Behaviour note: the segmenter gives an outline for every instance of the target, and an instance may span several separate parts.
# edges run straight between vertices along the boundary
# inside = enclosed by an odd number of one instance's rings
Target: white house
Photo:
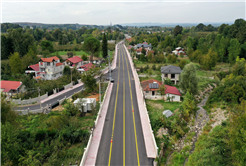
[[[178,47],[173,51],[171,52],[174,54],[180,56],[181,54],[181,53],[185,56],[187,56],[185,51],[184,48]]]
[[[82,107],[83,105],[83,110],[84,112],[91,111],[92,111],[92,109],[96,107],[96,98],[79,98],[75,100],[74,103],[75,106],[79,107],[79,109],[82,113]]]
[[[161,83],[163,82],[153,79],[149,80],[146,80],[141,82],[141,85],[144,92],[144,97],[148,99],[157,100],[163,99],[166,100],[170,99],[170,101],[176,101],[180,102],[180,98],[181,94],[176,87],[167,85],[165,85],[166,90],[165,91],[165,95],[161,96],[159,91],[159,87],[163,84]]]
[[[51,80],[56,79],[62,76],[63,74],[63,70],[65,65],[62,63],[61,63],[59,58],[55,56],[47,58],[41,58],[39,64],[39,72],[37,72],[37,76],[41,76],[43,79],[47,80]]]

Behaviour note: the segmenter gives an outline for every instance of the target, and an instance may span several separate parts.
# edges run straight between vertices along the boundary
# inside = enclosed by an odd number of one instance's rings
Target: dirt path
[[[209,96],[206,96],[198,105],[199,108],[201,108],[197,111],[196,116],[195,122],[195,126],[194,130],[196,134],[195,135],[192,140],[194,140],[191,142],[193,142],[191,146],[192,148],[190,152],[190,154],[192,154],[195,148],[195,144],[198,138],[202,133],[202,130],[203,128],[207,123],[210,119],[208,113],[207,115],[207,111],[202,107],[205,106],[206,102],[207,101]],[[184,166],[188,160],[188,157],[185,161]]]

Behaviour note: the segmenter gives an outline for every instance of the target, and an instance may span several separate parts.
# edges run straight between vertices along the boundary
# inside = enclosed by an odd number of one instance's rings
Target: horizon
[[[74,24],[97,25],[109,25],[112,21],[113,25],[146,23],[163,24],[175,24],[179,23],[185,24],[189,23],[193,24],[198,23],[213,23],[234,22],[236,19],[241,18],[245,19],[245,1],[231,2],[212,2],[206,1],[190,2],[180,1],[179,3],[175,2],[161,1],[148,1],[142,2],[138,1],[132,2],[104,2],[100,1],[96,2],[54,2],[35,2],[31,3],[27,2],[11,2],[11,0],[7,2],[2,2],[2,16],[1,23],[8,22],[26,22],[31,23],[54,24]]]

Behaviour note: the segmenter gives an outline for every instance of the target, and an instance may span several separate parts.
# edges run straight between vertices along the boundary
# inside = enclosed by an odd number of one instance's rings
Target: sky
[[[135,23],[145,23],[149,22],[156,23],[185,23],[226,22],[234,22],[236,19],[241,18],[245,19],[246,15],[246,5],[245,0],[222,0],[213,1],[205,0],[188,1],[182,0],[174,0],[170,1],[164,0],[106,0],[99,0],[95,1],[91,0],[59,0],[13,0],[2,0],[1,5],[1,23],[8,22],[31,22],[40,23],[57,24],[74,23],[96,25],[108,25],[111,21],[112,24]]]

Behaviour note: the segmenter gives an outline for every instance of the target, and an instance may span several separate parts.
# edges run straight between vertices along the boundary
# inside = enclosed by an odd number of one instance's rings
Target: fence
[[[21,98],[19,99],[12,99],[11,102],[13,102],[15,104],[22,105],[26,105],[34,103],[38,103],[42,100],[48,97],[48,93],[45,94],[41,96],[40,95],[40,99],[39,97],[33,98],[31,98],[27,100],[21,100]]]
[[[25,110],[16,110],[14,111],[18,112],[19,115],[27,115],[31,113],[33,114],[42,113],[46,113],[46,114],[50,112],[51,108],[52,107],[48,105],[45,107],[43,107],[39,109],[33,110],[29,110],[29,108]]]

